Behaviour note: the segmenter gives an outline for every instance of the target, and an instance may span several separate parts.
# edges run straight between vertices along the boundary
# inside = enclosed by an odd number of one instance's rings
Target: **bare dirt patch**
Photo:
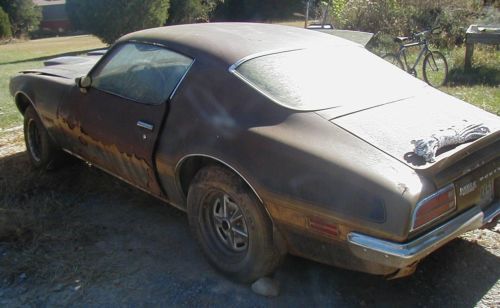
[[[462,307],[479,306],[500,307],[500,230],[481,230],[470,232],[441,249],[423,261],[415,274],[409,278],[387,281],[379,277],[334,268],[290,256],[274,276],[281,286],[281,296],[269,299],[254,295],[248,286],[232,283],[212,269],[205,260],[189,232],[185,214],[101,172],[78,161],[60,170],[47,173],[32,171],[23,148],[21,130],[0,138],[0,236],[0,306],[105,305],[204,305],[259,306],[268,305],[291,306],[413,306]]]
[[[0,158],[6,157],[10,155],[22,152],[25,150],[25,147],[22,130],[23,130],[22,126],[17,126],[12,128],[4,130],[0,130]]]

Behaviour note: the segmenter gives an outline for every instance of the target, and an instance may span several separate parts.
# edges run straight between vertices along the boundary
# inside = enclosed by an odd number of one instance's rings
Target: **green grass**
[[[473,104],[478,107],[500,116],[500,89],[497,85],[496,87],[480,85],[476,85],[472,86],[463,86],[445,87],[441,89],[443,91],[447,93],[465,101]]]
[[[464,67],[465,51],[465,47],[458,47],[451,50],[441,50],[447,59],[449,70],[448,82],[446,86],[439,88],[440,90],[495,114],[500,115],[500,52],[491,46],[482,46],[480,45],[476,47],[473,59],[473,68],[469,71],[465,71]],[[419,48],[410,48],[407,54],[408,64],[413,65],[419,53]],[[422,58],[416,69],[418,78],[423,79],[422,66]],[[379,55],[395,51],[381,48],[373,51]]]
[[[106,46],[96,38],[92,36],[85,35],[80,36],[53,38],[17,42],[4,45],[0,45],[0,131],[20,125],[22,121],[22,117],[18,112],[15,106],[8,87],[10,78],[20,71],[27,69],[42,67],[44,60],[59,56],[80,54],[92,49],[102,48]]]
[[[473,68],[469,71],[464,71],[465,48],[457,48],[452,51],[447,53],[447,57],[450,64],[449,81],[449,85],[441,90],[447,93],[463,100],[471,103],[490,112],[500,115],[500,51],[497,51],[495,47],[487,46],[477,46],[473,58]]]

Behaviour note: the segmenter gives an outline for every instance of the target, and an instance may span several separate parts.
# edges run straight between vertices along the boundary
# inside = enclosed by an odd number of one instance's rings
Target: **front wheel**
[[[38,169],[51,169],[58,158],[61,155],[59,150],[53,142],[35,110],[33,107],[29,106],[24,113],[24,134],[27,151],[30,160],[33,166]]]
[[[385,55],[382,58],[388,62],[398,67],[403,70],[405,70],[403,63],[399,57],[395,54],[390,53]]]
[[[445,56],[441,52],[437,51],[431,51],[433,52],[428,52],[424,59],[423,66],[423,75],[425,82],[434,87],[438,87],[442,86],[446,83],[448,75],[448,65]]]
[[[240,282],[252,282],[273,272],[279,264],[284,254],[273,235],[272,222],[261,204],[254,194],[238,176],[226,169],[218,166],[208,166],[198,172],[188,191],[188,217],[191,228],[203,251],[212,265],[228,277]]]

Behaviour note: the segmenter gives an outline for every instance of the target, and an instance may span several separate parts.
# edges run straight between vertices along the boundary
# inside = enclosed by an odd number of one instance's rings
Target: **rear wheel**
[[[424,59],[423,66],[423,76],[425,81],[430,85],[434,87],[438,87],[442,86],[446,83],[448,75],[448,65],[445,56],[441,52],[437,51],[432,51],[427,54]]]
[[[382,58],[388,62],[398,67],[403,70],[405,70],[404,66],[402,62],[399,57],[395,54],[390,53],[385,55]]]
[[[226,169],[218,166],[208,166],[199,171],[189,189],[188,196],[188,215],[191,228],[203,251],[212,265],[230,278],[240,282],[252,282],[273,272],[281,261],[285,253],[277,247],[284,247],[275,243],[277,239],[273,239],[273,229],[271,220],[254,194],[238,176]]]
[[[24,116],[24,134],[26,147],[29,158],[33,166],[40,169],[48,169],[52,168],[56,160],[60,157],[61,153],[51,139],[41,121],[38,115],[32,106],[29,106],[26,110]]]

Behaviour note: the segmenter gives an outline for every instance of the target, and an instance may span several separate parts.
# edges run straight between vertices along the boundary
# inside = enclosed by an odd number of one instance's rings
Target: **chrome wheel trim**
[[[28,149],[33,159],[38,162],[41,161],[41,137],[40,132],[34,119],[29,119],[28,123],[27,132],[27,137]]]
[[[216,236],[225,247],[231,251],[239,253],[247,250],[249,241],[248,229],[245,220],[244,216],[239,205],[235,202],[226,194],[219,194],[215,199],[211,207],[211,213],[210,217],[212,221],[213,231],[217,236]]]

